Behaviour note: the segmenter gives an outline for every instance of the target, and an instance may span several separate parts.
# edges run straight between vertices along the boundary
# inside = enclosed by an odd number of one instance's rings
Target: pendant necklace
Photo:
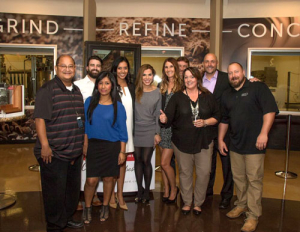
[[[199,90],[198,93],[198,97],[196,101],[196,105],[194,106],[193,107],[193,102],[190,98],[187,92],[187,90],[184,91],[186,91],[186,95],[189,97],[191,109],[194,121],[196,121],[199,113]]]

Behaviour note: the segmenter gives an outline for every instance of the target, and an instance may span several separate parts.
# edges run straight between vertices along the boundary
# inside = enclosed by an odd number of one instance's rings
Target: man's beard
[[[92,78],[95,79],[98,77],[100,72],[99,72],[96,70],[89,70],[87,74]],[[93,72],[93,71],[97,71],[98,72]]]
[[[242,79],[237,82],[232,82],[239,79],[238,77],[234,77],[233,81],[231,78],[230,83],[230,84],[233,88],[237,88],[241,86],[245,80],[246,77],[244,76]]]

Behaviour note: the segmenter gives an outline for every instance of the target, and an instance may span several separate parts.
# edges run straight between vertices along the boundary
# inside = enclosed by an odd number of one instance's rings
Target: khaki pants
[[[237,200],[235,203],[236,206],[244,208],[244,207],[248,207],[249,212],[247,216],[257,219],[258,217],[262,215],[262,208],[261,203],[263,188],[264,162],[265,154],[254,154],[244,155],[231,151],[230,150],[230,155],[231,165],[236,192],[237,196]]]
[[[194,192],[194,207],[202,205],[204,201],[206,196],[206,192],[209,180],[211,168],[211,160],[212,156],[213,142],[211,142],[208,149],[202,149],[201,152],[194,154],[190,154],[182,152],[172,143],[177,162],[178,162],[179,173],[181,196],[185,205],[191,206],[193,197],[193,170],[195,164],[196,174],[196,178]]]

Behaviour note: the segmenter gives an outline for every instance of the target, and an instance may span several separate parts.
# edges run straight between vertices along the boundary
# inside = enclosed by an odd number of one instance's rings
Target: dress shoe
[[[175,198],[173,200],[167,199],[169,200],[165,203],[169,204],[173,204],[176,203],[178,194],[179,193],[179,189],[177,186],[177,190]]]
[[[109,205],[111,208],[116,209],[117,207],[117,203],[109,203]]]
[[[201,215],[202,211],[194,209],[193,208],[193,213],[196,215]]]
[[[128,208],[125,201],[123,199],[124,203],[125,204],[121,205],[119,200],[117,196],[116,199],[117,204],[119,204],[120,209],[125,210],[126,210],[127,212]]]
[[[229,207],[230,203],[230,200],[232,199],[224,199],[226,198],[222,199],[222,200],[219,205],[220,210],[221,209],[225,209]]]
[[[113,203],[109,202],[109,206],[114,209],[118,208],[117,207],[117,205],[118,201],[116,197],[115,198],[115,203]]]
[[[122,205],[119,203],[120,210],[121,209],[127,211],[128,209],[126,202],[124,205]]]
[[[191,212],[190,208],[189,210],[182,210],[184,209],[181,210],[183,215],[187,215]]]
[[[169,197],[162,197],[162,202],[166,203],[167,202]]]
[[[247,218],[245,221],[245,222],[242,228],[241,227],[241,231],[246,232],[251,232],[255,231],[256,228],[258,223],[258,220],[253,218]]]
[[[191,211],[191,206],[186,206],[188,205],[184,206],[181,210],[183,215],[188,215]],[[187,207],[186,208],[188,207],[188,209],[183,209],[183,208]]]
[[[237,218],[242,214],[246,212],[247,212],[247,208],[243,208],[236,206],[238,207],[236,207],[226,214],[226,216],[233,219],[233,218]]]
[[[77,221],[71,220],[67,222],[67,227],[75,229],[80,228],[84,226],[84,223],[81,221]]]

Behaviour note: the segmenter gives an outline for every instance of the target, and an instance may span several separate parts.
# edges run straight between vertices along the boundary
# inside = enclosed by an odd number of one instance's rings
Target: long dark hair
[[[112,126],[114,126],[115,123],[117,118],[117,88],[116,90],[117,85],[116,80],[114,76],[111,72],[106,71],[102,71],[96,79],[94,88],[91,99],[90,104],[87,111],[87,117],[90,124],[92,124],[92,116],[95,109],[98,106],[101,96],[98,90],[98,85],[100,81],[106,77],[108,77],[112,85],[111,91],[110,94],[112,100],[114,111],[114,118]]]
[[[115,77],[117,82],[117,70],[118,67],[121,62],[126,62],[128,70],[128,72],[125,78],[127,85],[130,83],[131,78],[130,69],[130,65],[128,59],[125,57],[121,56],[117,58],[113,61],[111,69],[111,71]],[[121,89],[120,85],[117,83],[117,90],[120,91]]]

